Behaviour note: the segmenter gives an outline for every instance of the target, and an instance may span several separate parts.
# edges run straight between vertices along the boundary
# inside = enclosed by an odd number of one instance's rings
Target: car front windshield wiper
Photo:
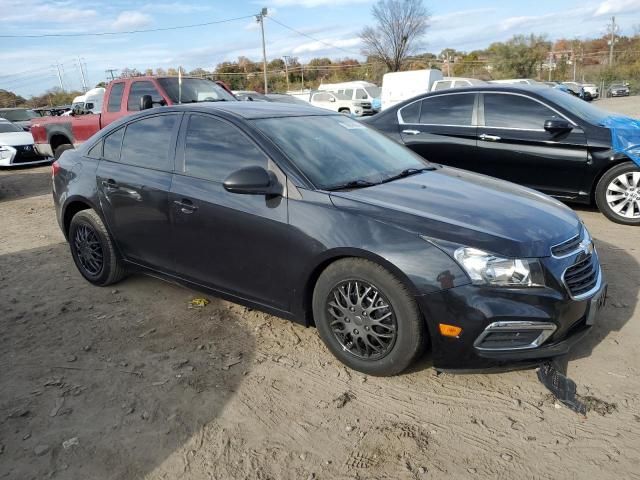
[[[426,171],[431,171],[437,169],[434,165],[421,168],[409,168],[404,170],[397,174],[387,178],[381,181],[380,183],[387,183],[392,181],[410,176]]]
[[[361,179],[357,179],[341,184],[334,185],[325,189],[329,191],[336,191],[340,190],[351,189],[364,188],[372,186],[379,184],[377,183]]]

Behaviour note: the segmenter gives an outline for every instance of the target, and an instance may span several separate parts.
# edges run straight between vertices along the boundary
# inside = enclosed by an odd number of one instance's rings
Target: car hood
[[[30,132],[23,131],[21,132],[12,132],[0,133],[0,145],[17,146],[27,145],[31,145],[35,142]]]
[[[504,181],[454,168],[443,167],[438,169],[371,187],[331,193],[331,198],[336,208],[353,209],[382,221],[427,237],[442,246],[449,244],[470,246],[510,257],[544,257],[550,255],[550,247],[572,237],[580,231],[580,220],[573,211],[561,203],[541,193]]]

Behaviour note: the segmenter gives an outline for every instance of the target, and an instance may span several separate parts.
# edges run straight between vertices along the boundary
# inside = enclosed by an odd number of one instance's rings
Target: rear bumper
[[[570,298],[566,293],[547,288],[535,289],[528,291],[490,289],[478,286],[468,285],[417,297],[419,305],[428,326],[431,338],[434,367],[443,370],[484,370],[496,368],[529,367],[554,357],[564,355],[589,332],[593,318],[590,312],[594,307],[591,300],[605,294],[606,284],[603,280],[598,290],[589,297],[578,301]],[[502,324],[527,325],[522,331],[523,337],[534,326],[539,326],[541,332],[548,327],[552,331],[545,331],[539,344],[532,342],[530,346],[513,348],[504,345],[498,349],[483,349],[483,337],[498,321]],[[463,328],[459,338],[443,337],[438,330],[438,323],[452,324]]]

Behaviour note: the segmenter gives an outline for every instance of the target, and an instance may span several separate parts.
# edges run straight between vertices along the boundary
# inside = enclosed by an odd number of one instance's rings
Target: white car
[[[355,101],[351,98],[343,94],[325,91],[318,91],[311,94],[310,101],[311,105],[345,114],[350,114],[356,116],[370,115],[374,113],[371,102],[363,100]]]
[[[40,155],[35,149],[34,144],[34,140],[31,133],[23,130],[7,120],[0,119],[0,167],[5,167],[17,165],[25,165],[47,163],[53,160],[49,157]]]
[[[448,89],[469,87],[476,85],[486,85],[487,82],[480,80],[472,78],[454,77],[444,77],[443,79],[435,81],[432,86],[431,91],[436,91]]]
[[[581,84],[584,89],[584,91],[589,93],[594,99],[599,97],[599,88],[594,84],[590,84],[586,83],[588,84]]]

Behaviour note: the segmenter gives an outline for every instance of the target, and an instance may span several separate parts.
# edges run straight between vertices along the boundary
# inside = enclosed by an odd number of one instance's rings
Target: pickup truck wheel
[[[625,162],[612,168],[605,173],[597,184],[595,196],[596,203],[599,209],[606,217],[614,222],[626,225],[640,226],[640,167],[632,162]]]
[[[54,156],[55,160],[58,160],[64,151],[75,148],[74,147],[74,146],[70,144],[61,144],[56,148],[54,152]]]

